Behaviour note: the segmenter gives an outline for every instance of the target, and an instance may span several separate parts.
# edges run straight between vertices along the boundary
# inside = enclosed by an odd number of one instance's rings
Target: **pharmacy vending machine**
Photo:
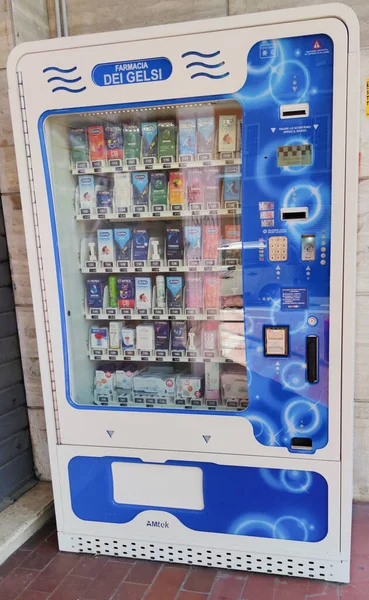
[[[340,581],[349,580],[351,517],[354,293],[358,140],[358,23],[352,11],[339,3],[321,6],[24,44],[12,51],[8,66],[9,86],[39,350],[60,548],[68,551],[167,561]]]

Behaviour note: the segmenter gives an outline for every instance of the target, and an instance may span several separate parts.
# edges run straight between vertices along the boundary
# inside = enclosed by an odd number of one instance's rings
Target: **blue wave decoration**
[[[183,54],[182,53],[182,58],[185,58],[189,56],[197,56],[201,58],[212,58],[219,55],[220,53],[219,49],[217,52],[207,54],[196,51],[189,51]]]
[[[60,86],[58,87],[53,89],[52,92],[63,91],[65,91],[73,93],[79,93],[84,91],[85,89],[86,91],[86,86],[83,87],[78,89],[71,89],[64,86]]]
[[[48,83],[55,81],[61,81],[67,83],[75,83],[81,80],[83,78],[80,76],[74,79],[67,79],[63,77],[57,76],[54,77],[50,77],[52,78],[48,79]]]
[[[229,72],[217,75],[201,72],[199,73],[198,73],[191,75],[191,79],[193,79],[199,77],[206,77],[212,79],[221,79],[226,77],[229,76]]]
[[[49,66],[43,70],[43,74],[44,73],[51,71],[56,71],[60,73],[69,73],[73,72],[78,68],[75,66],[69,69],[64,69],[57,67],[53,66]]]
[[[191,67],[198,66],[211,69],[219,68],[225,64],[225,61],[215,64],[211,64],[211,65],[198,61],[197,62],[193,62],[187,65],[186,67],[187,69]]]

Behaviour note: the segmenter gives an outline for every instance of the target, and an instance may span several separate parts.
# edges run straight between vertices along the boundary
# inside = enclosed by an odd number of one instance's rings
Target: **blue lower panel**
[[[76,456],[69,462],[69,476],[72,508],[76,516],[82,520],[123,524],[132,521],[138,514],[147,510],[164,511],[173,515],[187,528],[198,531],[310,542],[319,542],[327,535],[328,523],[328,486],[324,477],[315,472],[221,465],[210,463],[179,461],[166,461],[166,465],[201,468],[203,472],[203,486],[204,510],[177,509],[115,503],[113,496],[113,482],[111,466],[113,462],[142,463],[141,459],[109,457],[88,457]]]

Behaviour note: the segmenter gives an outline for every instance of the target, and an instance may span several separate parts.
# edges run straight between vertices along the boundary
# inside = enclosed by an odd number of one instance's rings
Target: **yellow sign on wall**
[[[366,117],[369,117],[369,78],[367,78],[366,83]]]

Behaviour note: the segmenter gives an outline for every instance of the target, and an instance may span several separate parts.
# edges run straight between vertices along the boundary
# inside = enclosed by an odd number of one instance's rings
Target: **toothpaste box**
[[[115,249],[115,255],[117,261],[131,261],[131,255],[132,237],[130,228],[118,228],[113,230],[114,235]]]
[[[213,263],[218,261],[219,252],[220,244],[221,244],[220,227],[219,225],[204,225],[203,234],[203,258],[206,264],[210,264],[210,260]]]
[[[119,308],[123,308],[134,309],[135,303],[135,281],[134,277],[126,276],[122,276],[117,278],[118,296],[118,304]]]
[[[154,325],[137,325],[136,330],[136,345],[137,349],[140,353],[153,352],[155,347],[154,334]]]
[[[74,128],[69,130],[69,135],[71,151],[71,159],[73,163],[89,161],[89,154],[87,136],[86,129],[82,128]]]
[[[142,142],[142,158],[153,157],[157,160],[158,150],[158,126],[156,122],[146,122],[141,124]]]
[[[179,156],[189,156],[194,157],[196,154],[196,119],[184,119],[179,121]]]
[[[132,160],[135,162],[140,160],[141,150],[141,141],[140,130],[138,126],[134,125],[123,125],[123,134],[124,154],[124,158],[126,162]]]
[[[114,196],[115,204],[117,208],[117,212],[129,212],[131,208],[132,189],[131,174],[129,173],[114,173]]]
[[[149,241],[149,235],[147,229],[133,229],[132,233],[133,239],[133,261],[147,261],[148,257]]]
[[[97,125],[99,126],[93,126],[88,128],[89,153],[91,162],[98,161],[105,161],[107,157],[107,153],[104,134],[104,130],[103,126]]]
[[[149,177],[147,172],[133,172],[132,177],[133,205],[148,205],[149,197]]]
[[[92,213],[96,206],[96,202],[95,181],[94,175],[78,175],[79,197],[80,210],[88,210]]]
[[[103,229],[101,230],[97,230],[98,254],[98,259],[101,263],[112,262],[114,261],[114,249],[113,234],[113,230],[107,230]]]
[[[205,182],[203,174],[201,170],[194,169],[190,169],[187,175],[187,201],[190,208],[199,208],[201,209],[203,207],[204,199],[204,186]]]
[[[92,351],[96,350],[97,351],[103,351],[105,352],[108,348],[108,329],[105,327],[90,327],[90,346]]]
[[[215,121],[214,117],[208,116],[210,117],[202,117],[197,119],[197,150],[198,154],[208,154],[213,155],[215,150]]]
[[[183,277],[179,276],[166,276],[167,296],[167,301],[168,309],[177,308],[182,308],[183,304],[183,290],[184,284]]]
[[[176,150],[177,144],[177,130],[176,125],[174,121],[159,121],[158,124],[158,153],[159,159],[166,157],[171,157],[175,162],[177,154]]]
[[[185,175],[183,172],[175,171],[171,171],[169,175],[169,203],[172,205],[183,205],[185,202],[185,194],[186,186]]]
[[[189,265],[193,261],[199,261],[201,258],[201,252],[202,244],[201,246],[202,230],[201,225],[184,225],[184,248],[186,260]]]
[[[89,309],[94,308],[103,308],[103,302],[104,290],[105,286],[101,278],[97,278],[93,279],[86,279],[86,287],[87,305]]]
[[[219,152],[234,152],[236,149],[237,121],[237,115],[221,115],[219,118],[219,141],[218,139]]]
[[[152,301],[152,283],[150,277],[136,277],[135,284],[136,310],[139,312],[144,310],[151,313]]]
[[[112,212],[113,202],[113,190],[110,190],[106,191],[98,191],[96,192],[96,196],[97,208],[100,209],[107,209],[103,212],[110,213]]]
[[[108,160],[117,160],[121,161],[123,158],[123,138],[122,129],[120,125],[106,125],[104,129],[106,146],[107,150],[107,156]]]
[[[150,192],[151,202],[153,206],[158,205],[167,205],[167,194],[168,178],[166,172],[150,172]]]
[[[168,227],[166,230],[166,254],[167,260],[183,260],[183,248],[182,231],[178,228]]]
[[[168,322],[160,321],[154,322],[155,342],[155,347],[156,351],[161,351],[165,352],[169,351],[170,329]]]

